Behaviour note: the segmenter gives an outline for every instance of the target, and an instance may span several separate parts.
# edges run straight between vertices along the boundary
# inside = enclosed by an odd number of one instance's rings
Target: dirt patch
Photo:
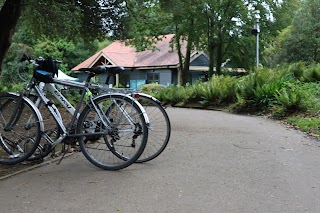
[[[39,162],[25,162],[14,165],[0,165],[0,178],[7,175],[12,174],[19,171],[29,168],[35,165],[39,164]]]

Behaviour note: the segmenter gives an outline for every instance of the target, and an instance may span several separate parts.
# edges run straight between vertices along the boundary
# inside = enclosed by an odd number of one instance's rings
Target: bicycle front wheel
[[[18,96],[14,95],[7,94],[0,96],[0,164],[11,165],[19,163],[25,160],[32,155],[32,154],[36,149],[38,147],[41,136],[41,117],[37,111],[33,107],[31,101],[29,102],[24,99],[21,101],[20,106],[18,111],[16,111],[18,102]],[[11,119],[14,114],[17,114],[17,116],[14,120],[9,128],[7,126]]]
[[[93,133],[89,136],[79,138],[79,144],[82,151],[86,158],[97,167],[108,170],[117,170],[125,168],[135,162],[139,157],[145,148],[148,138],[148,129],[142,112],[135,100],[124,95],[109,94],[97,97],[94,101],[94,105],[98,106],[100,113],[111,123],[107,126],[103,125],[97,112],[91,104],[87,105],[83,110],[78,120],[77,133]]]

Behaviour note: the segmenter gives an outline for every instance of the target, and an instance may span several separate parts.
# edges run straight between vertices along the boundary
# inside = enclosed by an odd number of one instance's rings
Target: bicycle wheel
[[[31,101],[26,101],[29,99],[23,99],[20,106],[20,110],[18,110],[18,114],[11,127],[8,129],[5,128],[9,122],[16,108],[18,99],[16,95],[7,94],[0,96],[0,164],[13,165],[21,162],[25,160],[32,155],[32,154],[38,146],[41,137],[40,133],[43,129],[42,123],[40,122],[42,119],[40,113],[33,106]]]
[[[94,136],[82,137],[79,138],[79,144],[82,151],[85,156],[91,163],[100,168],[108,170],[117,170],[125,168],[135,162],[139,157],[143,151],[146,145],[148,137],[148,131],[144,117],[141,110],[134,100],[124,95],[103,95],[96,98],[94,102],[101,110],[100,112],[107,117],[110,122],[110,126],[104,126],[98,116],[97,113],[90,104],[84,108],[78,120],[77,133],[86,133],[99,134],[102,136],[98,138]]]
[[[161,154],[165,149],[169,141],[171,132],[171,126],[169,118],[165,110],[160,103],[152,98],[151,96],[143,94],[136,95],[136,100],[143,106],[147,114],[149,119],[150,125],[148,133],[148,141],[144,150],[144,151],[136,162],[141,163],[146,162],[152,160]]]

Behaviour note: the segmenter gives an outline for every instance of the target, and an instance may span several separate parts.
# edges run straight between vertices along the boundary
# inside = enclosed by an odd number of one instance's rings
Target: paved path
[[[172,124],[172,138],[168,147],[164,153],[156,159],[146,164],[136,164],[120,171],[113,172],[100,170],[92,165],[79,153],[67,158],[59,166],[53,163],[0,181],[0,213],[21,212],[25,213],[32,212],[69,212],[80,213],[84,212],[105,213],[169,213],[246,212],[320,212],[320,155],[319,142],[308,139],[298,132],[284,127],[274,121],[258,117],[242,116],[222,112],[172,108],[168,108]]]

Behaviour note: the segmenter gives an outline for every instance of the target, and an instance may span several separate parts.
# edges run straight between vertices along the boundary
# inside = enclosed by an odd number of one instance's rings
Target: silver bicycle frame
[[[54,78],[53,81],[58,84],[61,85],[79,88],[83,88],[84,87],[84,83],[62,80]],[[59,91],[55,88],[53,93],[50,91],[64,107],[69,111],[68,108],[69,105],[72,106]],[[124,94],[129,98],[130,98],[132,102],[134,102],[138,106],[142,113],[145,121],[148,127],[150,124],[150,122],[146,112],[144,108],[138,101],[133,98],[128,94]],[[88,87],[91,89],[103,89],[107,90],[107,88],[100,85],[94,84],[92,84]],[[113,93],[111,94],[120,95],[125,95],[122,93]],[[121,109],[122,112],[124,112],[124,109]],[[126,116],[128,120],[130,118]],[[73,113],[69,112],[73,115],[74,111]],[[110,87],[109,90],[111,93]],[[70,109],[71,111],[73,110],[71,109]]]
[[[56,99],[71,115],[75,114],[76,110],[69,102],[60,92],[53,83],[40,83],[39,86],[36,86],[35,89],[40,97],[36,101],[36,106],[39,107],[42,100],[48,101],[50,100],[46,98],[45,93],[46,91],[52,94]],[[50,137],[46,137],[44,133],[44,138],[49,141],[53,146],[59,143],[66,137],[67,133],[66,127],[64,126],[61,115],[57,109],[55,111],[55,105],[52,105],[49,109],[52,115],[57,115],[56,120],[61,128],[64,134],[61,135],[56,141],[52,141]],[[57,79],[54,79],[54,83],[56,83],[60,85],[69,86],[82,89],[86,86],[84,83],[66,81]],[[147,115],[145,110],[140,103],[130,96],[125,95],[129,98],[134,102],[135,102],[140,109],[144,117],[145,121],[148,127],[150,123]],[[119,108],[127,120],[133,125],[134,125],[131,118],[125,110],[119,104],[114,101],[115,105]],[[96,119],[102,118],[104,117],[100,107],[94,106],[96,113],[97,111]],[[108,128],[110,121],[102,119],[101,122]],[[90,88],[99,88],[102,86],[96,85],[90,85]],[[124,95],[123,93],[111,93],[113,94]],[[78,118],[80,114],[78,112],[75,118]],[[91,102],[94,99],[90,96]],[[88,88],[87,91],[91,91]]]

